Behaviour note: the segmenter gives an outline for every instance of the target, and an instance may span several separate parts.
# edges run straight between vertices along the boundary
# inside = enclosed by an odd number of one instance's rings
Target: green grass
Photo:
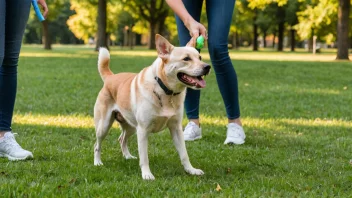
[[[87,47],[54,46],[53,52],[47,52],[36,46],[24,46],[20,58],[18,91],[13,128],[18,134],[17,139],[24,148],[33,151],[35,158],[29,161],[19,162],[10,162],[6,159],[0,159],[0,189],[1,197],[192,197],[350,197],[352,193],[352,132],[352,115],[351,111],[352,97],[352,66],[350,62],[335,62],[333,52],[314,55],[301,52],[294,53],[231,51],[231,56],[238,75],[241,110],[243,122],[247,137],[245,145],[231,146],[223,145],[226,133],[226,120],[224,107],[217,87],[214,71],[207,79],[207,88],[202,91],[201,104],[201,115],[203,130],[203,140],[186,143],[192,164],[206,172],[204,176],[190,176],[185,173],[167,130],[149,137],[149,153],[151,169],[156,181],[142,181],[138,160],[125,160],[122,156],[117,139],[120,131],[115,123],[103,145],[102,159],[104,163],[103,167],[93,167],[93,146],[95,139],[93,120],[93,108],[97,94],[103,85],[96,68],[97,54]],[[112,71],[117,72],[128,71],[137,72],[154,61],[156,52],[143,49],[124,51],[116,47],[112,51]],[[137,155],[136,135],[129,140],[131,154]],[[221,191],[215,190],[219,183]],[[202,56],[209,60],[205,52]]]

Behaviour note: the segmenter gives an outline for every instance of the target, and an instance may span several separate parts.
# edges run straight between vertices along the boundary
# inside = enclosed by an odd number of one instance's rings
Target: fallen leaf
[[[76,182],[76,179],[74,178],[72,178],[69,183],[71,184]]]
[[[60,185],[56,188],[58,188],[58,190],[60,190],[66,186]]]
[[[7,176],[9,175],[5,172],[4,171],[0,172],[1,175]]]
[[[216,191],[219,191],[217,192],[221,191],[221,188],[219,184],[217,184]]]

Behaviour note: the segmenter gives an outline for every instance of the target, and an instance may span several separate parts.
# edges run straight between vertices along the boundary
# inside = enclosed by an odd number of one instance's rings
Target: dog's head
[[[164,64],[163,70],[165,75],[169,80],[173,80],[176,86],[186,86],[193,89],[200,89],[205,87],[206,83],[203,77],[209,74],[211,67],[210,65],[202,61],[202,59],[198,51],[194,47],[194,42],[190,41],[186,47],[175,47],[168,42],[165,38],[157,34],[156,37],[156,46],[158,53],[158,55],[162,60]]]

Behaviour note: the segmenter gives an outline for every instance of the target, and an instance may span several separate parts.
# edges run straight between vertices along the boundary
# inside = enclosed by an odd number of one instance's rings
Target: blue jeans
[[[208,47],[213,67],[215,71],[217,81],[226,109],[227,117],[230,119],[235,119],[240,117],[240,113],[238,93],[238,87],[237,76],[228,53],[228,37],[235,4],[235,0],[206,0],[206,9],[208,21]],[[200,91],[191,89],[188,88],[185,101],[185,108],[188,119],[199,119],[199,107]],[[186,8],[192,17],[199,22],[202,8],[203,0],[182,0]],[[188,30],[184,25],[181,19],[176,16],[176,20],[178,29],[178,35],[181,46],[185,46],[191,38]]]
[[[0,131],[10,131],[15,101],[17,85],[17,70],[19,54],[21,46],[22,39],[29,14],[31,4],[31,0],[0,0]]]

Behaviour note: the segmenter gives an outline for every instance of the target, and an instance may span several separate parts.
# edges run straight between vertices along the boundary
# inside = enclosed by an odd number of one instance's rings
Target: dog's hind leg
[[[112,117],[112,112],[110,112],[104,108],[98,108],[95,108],[94,114],[94,118],[96,131],[96,142],[94,146],[94,165],[97,166],[103,165],[102,161],[101,160],[101,146],[102,142],[108,133],[108,132],[112,125],[115,119],[113,115]]]
[[[119,140],[123,156],[126,158],[124,159],[136,159],[136,157],[131,155],[128,148],[128,138],[134,134],[136,129],[128,124],[129,123],[123,122],[125,123],[120,123],[121,129],[122,127],[122,132],[119,138]]]

